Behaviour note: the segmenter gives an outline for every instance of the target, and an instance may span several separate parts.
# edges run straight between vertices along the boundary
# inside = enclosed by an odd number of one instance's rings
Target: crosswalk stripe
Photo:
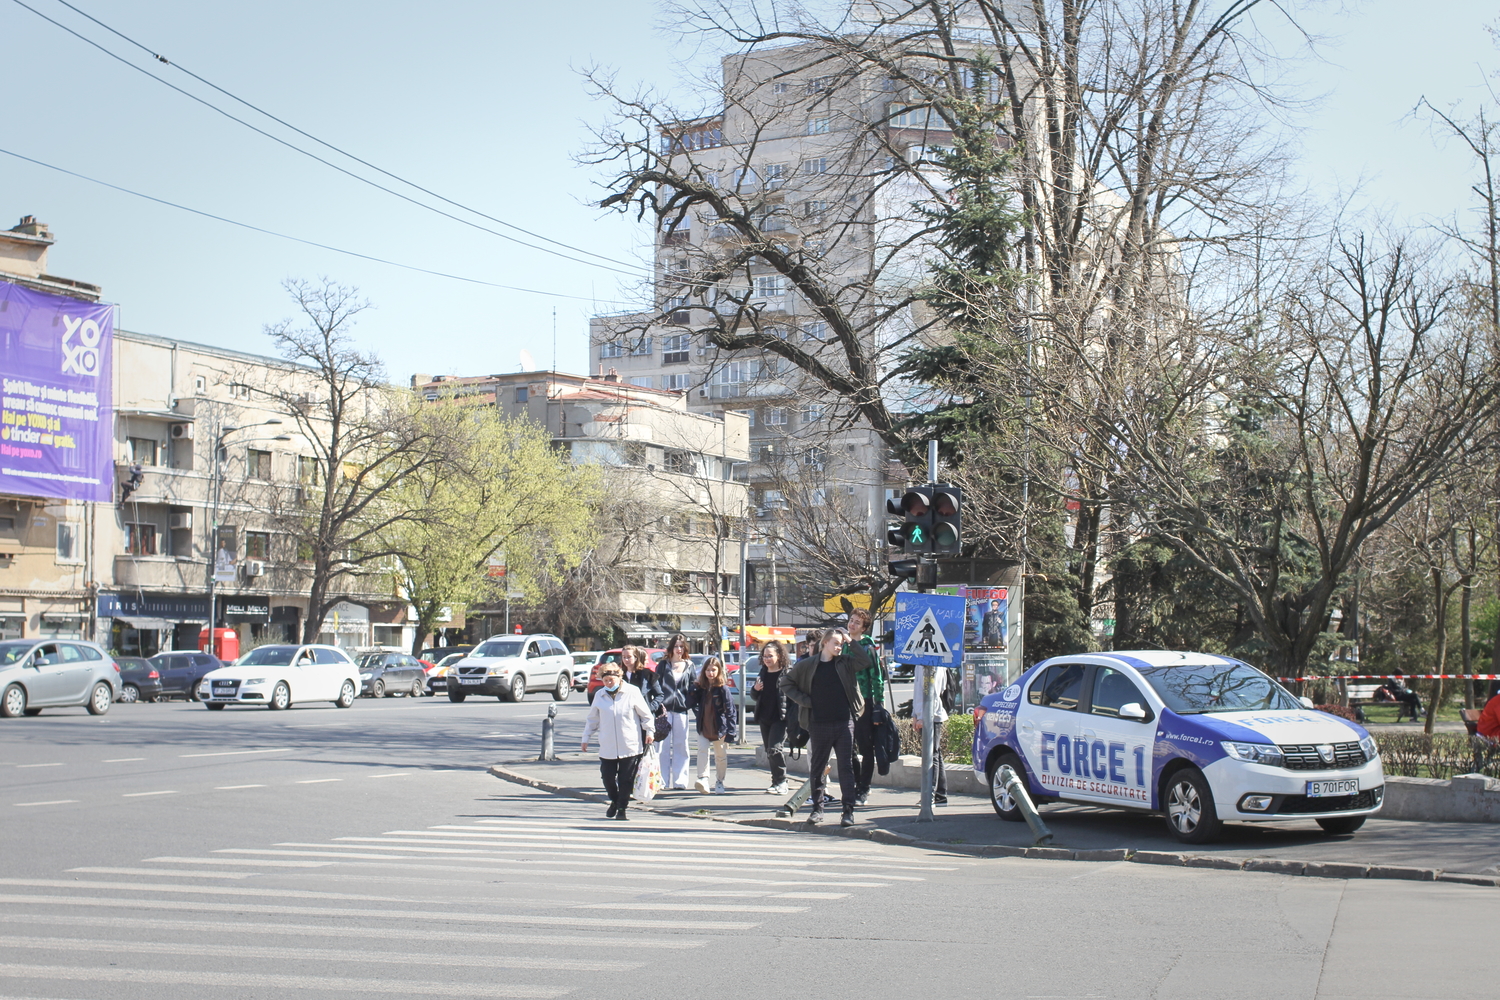
[[[704,820],[683,824],[653,826],[632,821],[626,829],[606,821],[538,821],[499,819],[481,819],[472,824],[439,824],[428,828],[436,830],[486,829],[490,830],[593,835],[613,840],[659,840],[663,834],[681,834],[695,841],[744,843],[753,841],[771,844],[806,844],[806,838],[794,832],[716,823]],[[840,843],[840,849],[855,853],[884,854],[886,849],[880,845],[854,840]]]
[[[505,969],[517,969],[598,972],[624,972],[639,968],[645,963],[608,960],[593,960],[546,956],[530,958],[501,955],[443,955],[430,952],[403,953],[362,951],[343,949],[253,946],[237,939],[231,948],[235,960],[259,958],[286,961],[344,962]],[[196,942],[184,944],[135,940],[114,940],[94,938],[67,938],[0,935],[0,946],[23,950],[61,950],[83,954],[101,948],[110,948],[115,954],[201,956],[205,954],[204,945]]]
[[[210,920],[131,917],[128,924],[132,930],[190,930],[198,933],[223,932],[240,935],[257,934],[303,937],[332,937],[411,940],[412,929],[380,926],[341,927],[325,924],[297,924]],[[21,913],[0,913],[0,923],[70,927],[101,927],[119,929],[122,920],[115,916],[94,916],[69,914]],[[664,950],[690,950],[707,944],[709,940],[653,936],[644,934],[613,938],[590,933],[588,943],[599,948],[618,948]],[[494,944],[541,944],[551,946],[556,944],[556,934],[528,934],[502,931],[480,932],[444,929],[441,939],[451,942]]]
[[[620,849],[555,848],[546,845],[517,844],[513,842],[495,843],[476,843],[470,846],[426,846],[433,842],[415,838],[370,837],[339,837],[331,844],[295,842],[280,842],[276,847],[300,847],[317,848],[331,846],[373,850],[377,849],[400,850],[422,853],[476,855],[503,857],[516,856],[556,855],[571,858],[593,857],[611,858],[619,856]],[[702,852],[691,849],[666,849],[656,852],[671,857],[690,855],[693,862],[721,865],[763,865],[771,863],[792,867],[819,865],[876,870],[954,871],[953,867],[918,866],[843,859],[836,855],[811,858],[787,858],[778,854],[768,853],[751,856],[737,852],[734,857],[725,856],[722,851]]]
[[[754,844],[729,838],[710,840],[693,837],[690,842],[696,846],[690,848],[654,841],[644,844],[631,843],[628,850],[655,853],[714,853],[727,852],[748,856],[809,858],[852,857],[867,859],[877,857],[865,853],[775,844]],[[617,848],[618,842],[609,838],[587,838],[565,833],[544,839],[534,836],[521,836],[505,832],[491,834],[440,830],[394,830],[381,833],[380,838],[412,837],[459,844],[478,844],[503,843],[524,846],[543,844],[549,846],[572,845],[595,847],[605,843]],[[374,837],[334,837],[338,841],[368,840]]]
[[[806,912],[807,907],[784,906],[772,906],[724,903],[676,903],[663,901],[639,903],[611,902],[576,904],[560,902],[552,905],[565,906],[581,909],[628,910],[649,910],[655,912],[716,912],[782,914]]]
[[[261,860],[255,859],[176,857],[172,856],[161,856],[143,859],[146,863],[181,863],[227,865],[252,865],[264,867],[301,868],[314,868],[327,867],[337,863],[332,861]]]
[[[396,979],[289,975],[263,973],[141,969],[137,968],[56,966],[0,963],[0,976],[79,982],[100,982],[217,987],[242,995],[249,990],[303,989],[388,994],[400,993],[435,996],[529,998],[548,1000],[572,992],[572,988],[486,983],[469,984],[413,981]]]
[[[125,882],[42,879],[0,878],[0,885],[36,888],[99,889],[209,895],[227,895],[251,897],[271,897],[393,903],[412,903],[421,901],[405,897],[366,895],[290,889],[262,889],[222,886],[203,886]]]
[[[131,910],[177,910],[207,912],[277,914],[323,917],[370,917],[388,921],[393,919],[515,924],[619,931],[619,919],[592,919],[574,916],[555,916],[337,907],[290,906],[241,902],[217,903],[200,900],[153,900],[122,897],[90,897],[17,894],[0,894],[0,903],[39,905],[120,908]],[[742,931],[759,927],[759,922],[694,920],[688,921],[654,920],[649,924],[653,930]]]
[[[67,870],[79,873],[147,876],[159,876],[242,879],[260,876],[261,872],[235,872],[169,869],[159,869],[116,867],[80,867]]]

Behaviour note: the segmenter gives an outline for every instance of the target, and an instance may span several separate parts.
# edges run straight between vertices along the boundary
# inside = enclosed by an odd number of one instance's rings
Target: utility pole
[[[933,760],[935,749],[934,731],[935,707],[934,703],[935,685],[934,667],[929,666],[920,667],[924,710],[921,733],[922,777],[919,822],[932,822],[935,818],[933,812]],[[918,564],[917,583],[919,592],[930,593],[936,586],[936,562],[931,556],[921,555]],[[928,482],[938,483],[938,441],[928,440]]]

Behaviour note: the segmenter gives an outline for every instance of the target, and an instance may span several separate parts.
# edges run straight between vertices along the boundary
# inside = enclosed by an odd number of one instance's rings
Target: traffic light
[[[927,486],[909,487],[899,500],[893,499],[887,501],[887,514],[903,519],[901,524],[887,531],[887,541],[893,551],[898,548],[906,555],[929,554],[932,550],[933,508],[933,489]]]
[[[932,492],[932,551],[934,555],[957,555],[961,551],[961,537],[962,494],[959,487],[939,485]]]
[[[916,577],[918,573],[918,560],[898,560],[888,562],[888,572],[899,579]]]

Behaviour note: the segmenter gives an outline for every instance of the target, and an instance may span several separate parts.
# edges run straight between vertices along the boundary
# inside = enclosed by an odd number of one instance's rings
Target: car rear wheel
[[[1352,834],[1364,825],[1367,817],[1363,816],[1354,816],[1350,817],[1335,817],[1318,819],[1317,823],[1326,834],[1335,836]]]
[[[572,693],[573,686],[571,676],[567,674],[560,674],[552,694],[553,699],[559,702],[566,701]]]
[[[139,688],[133,684],[124,684],[120,700],[123,703],[135,703],[141,700]]]
[[[7,718],[17,718],[25,715],[27,698],[25,690],[19,684],[13,684],[5,689],[3,696],[0,696],[0,716]]]
[[[448,691],[448,697],[451,703],[461,703],[466,699],[466,694],[450,687]]]
[[[208,710],[215,711],[223,710],[226,706],[222,703],[204,702],[205,706]]]
[[[511,680],[506,699],[513,702],[523,702],[527,693],[527,684],[524,674],[517,673]]]
[[[409,691],[409,697],[414,698],[419,698],[423,696],[424,692],[423,681],[419,678],[414,680]]]
[[[284,682],[278,682],[268,703],[269,710],[283,710],[290,707],[290,693],[288,685]]]
[[[385,696],[386,692],[385,685],[382,679],[375,679],[371,685],[371,696],[374,698],[381,698]]]
[[[991,803],[1000,819],[1012,822],[1023,822],[1025,818],[1016,798],[1001,779],[1001,768],[1008,765],[1020,780],[1025,781],[1023,767],[1018,757],[1012,753],[1006,753],[998,756],[991,766],[988,774]]]
[[[335,702],[336,707],[343,708],[350,708],[356,700],[357,694],[355,686],[352,681],[346,680],[342,685],[338,699]]]
[[[93,687],[86,709],[92,715],[98,716],[106,714],[113,701],[113,693],[108,683],[100,682]]]
[[[1171,775],[1163,798],[1168,828],[1180,842],[1198,844],[1210,841],[1219,833],[1222,824],[1217,815],[1211,790],[1203,773],[1195,767],[1186,767]]]

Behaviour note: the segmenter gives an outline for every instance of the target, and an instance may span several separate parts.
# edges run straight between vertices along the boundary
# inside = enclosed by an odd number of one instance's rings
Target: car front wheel
[[[514,702],[523,702],[527,693],[527,685],[525,676],[518,673],[512,678],[507,696],[508,700]]]
[[[222,710],[226,707],[224,703],[220,703],[204,702],[206,709],[213,711],[218,711]]]
[[[988,773],[991,803],[999,817],[1003,820],[1013,822],[1023,822],[1025,817],[1015,796],[1002,780],[1001,773],[1002,767],[1009,766],[1019,779],[1024,781],[1024,771],[1018,757],[1013,754],[1001,754],[993,763]]]
[[[279,682],[275,687],[268,703],[269,710],[286,710],[290,705],[290,693],[288,685],[284,682]]]
[[[107,683],[100,682],[93,688],[87,706],[88,713],[97,716],[107,713],[113,701],[113,692]]]
[[[454,703],[461,703],[466,699],[466,694],[450,687],[448,691],[448,699]]]
[[[27,698],[25,690],[19,684],[13,684],[6,688],[3,695],[0,699],[0,716],[7,718],[15,718],[22,717],[26,710]]]
[[[380,679],[375,679],[371,685],[371,697],[378,699],[384,697],[386,692],[384,682]]]
[[[335,705],[340,708],[350,708],[356,700],[357,694],[355,686],[352,681],[346,680],[342,685],[338,699],[335,701]]]
[[[1212,840],[1220,831],[1222,824],[1217,815],[1209,784],[1201,771],[1193,767],[1186,767],[1173,774],[1169,781],[1163,798],[1167,824],[1174,837],[1183,843],[1200,844]]]

